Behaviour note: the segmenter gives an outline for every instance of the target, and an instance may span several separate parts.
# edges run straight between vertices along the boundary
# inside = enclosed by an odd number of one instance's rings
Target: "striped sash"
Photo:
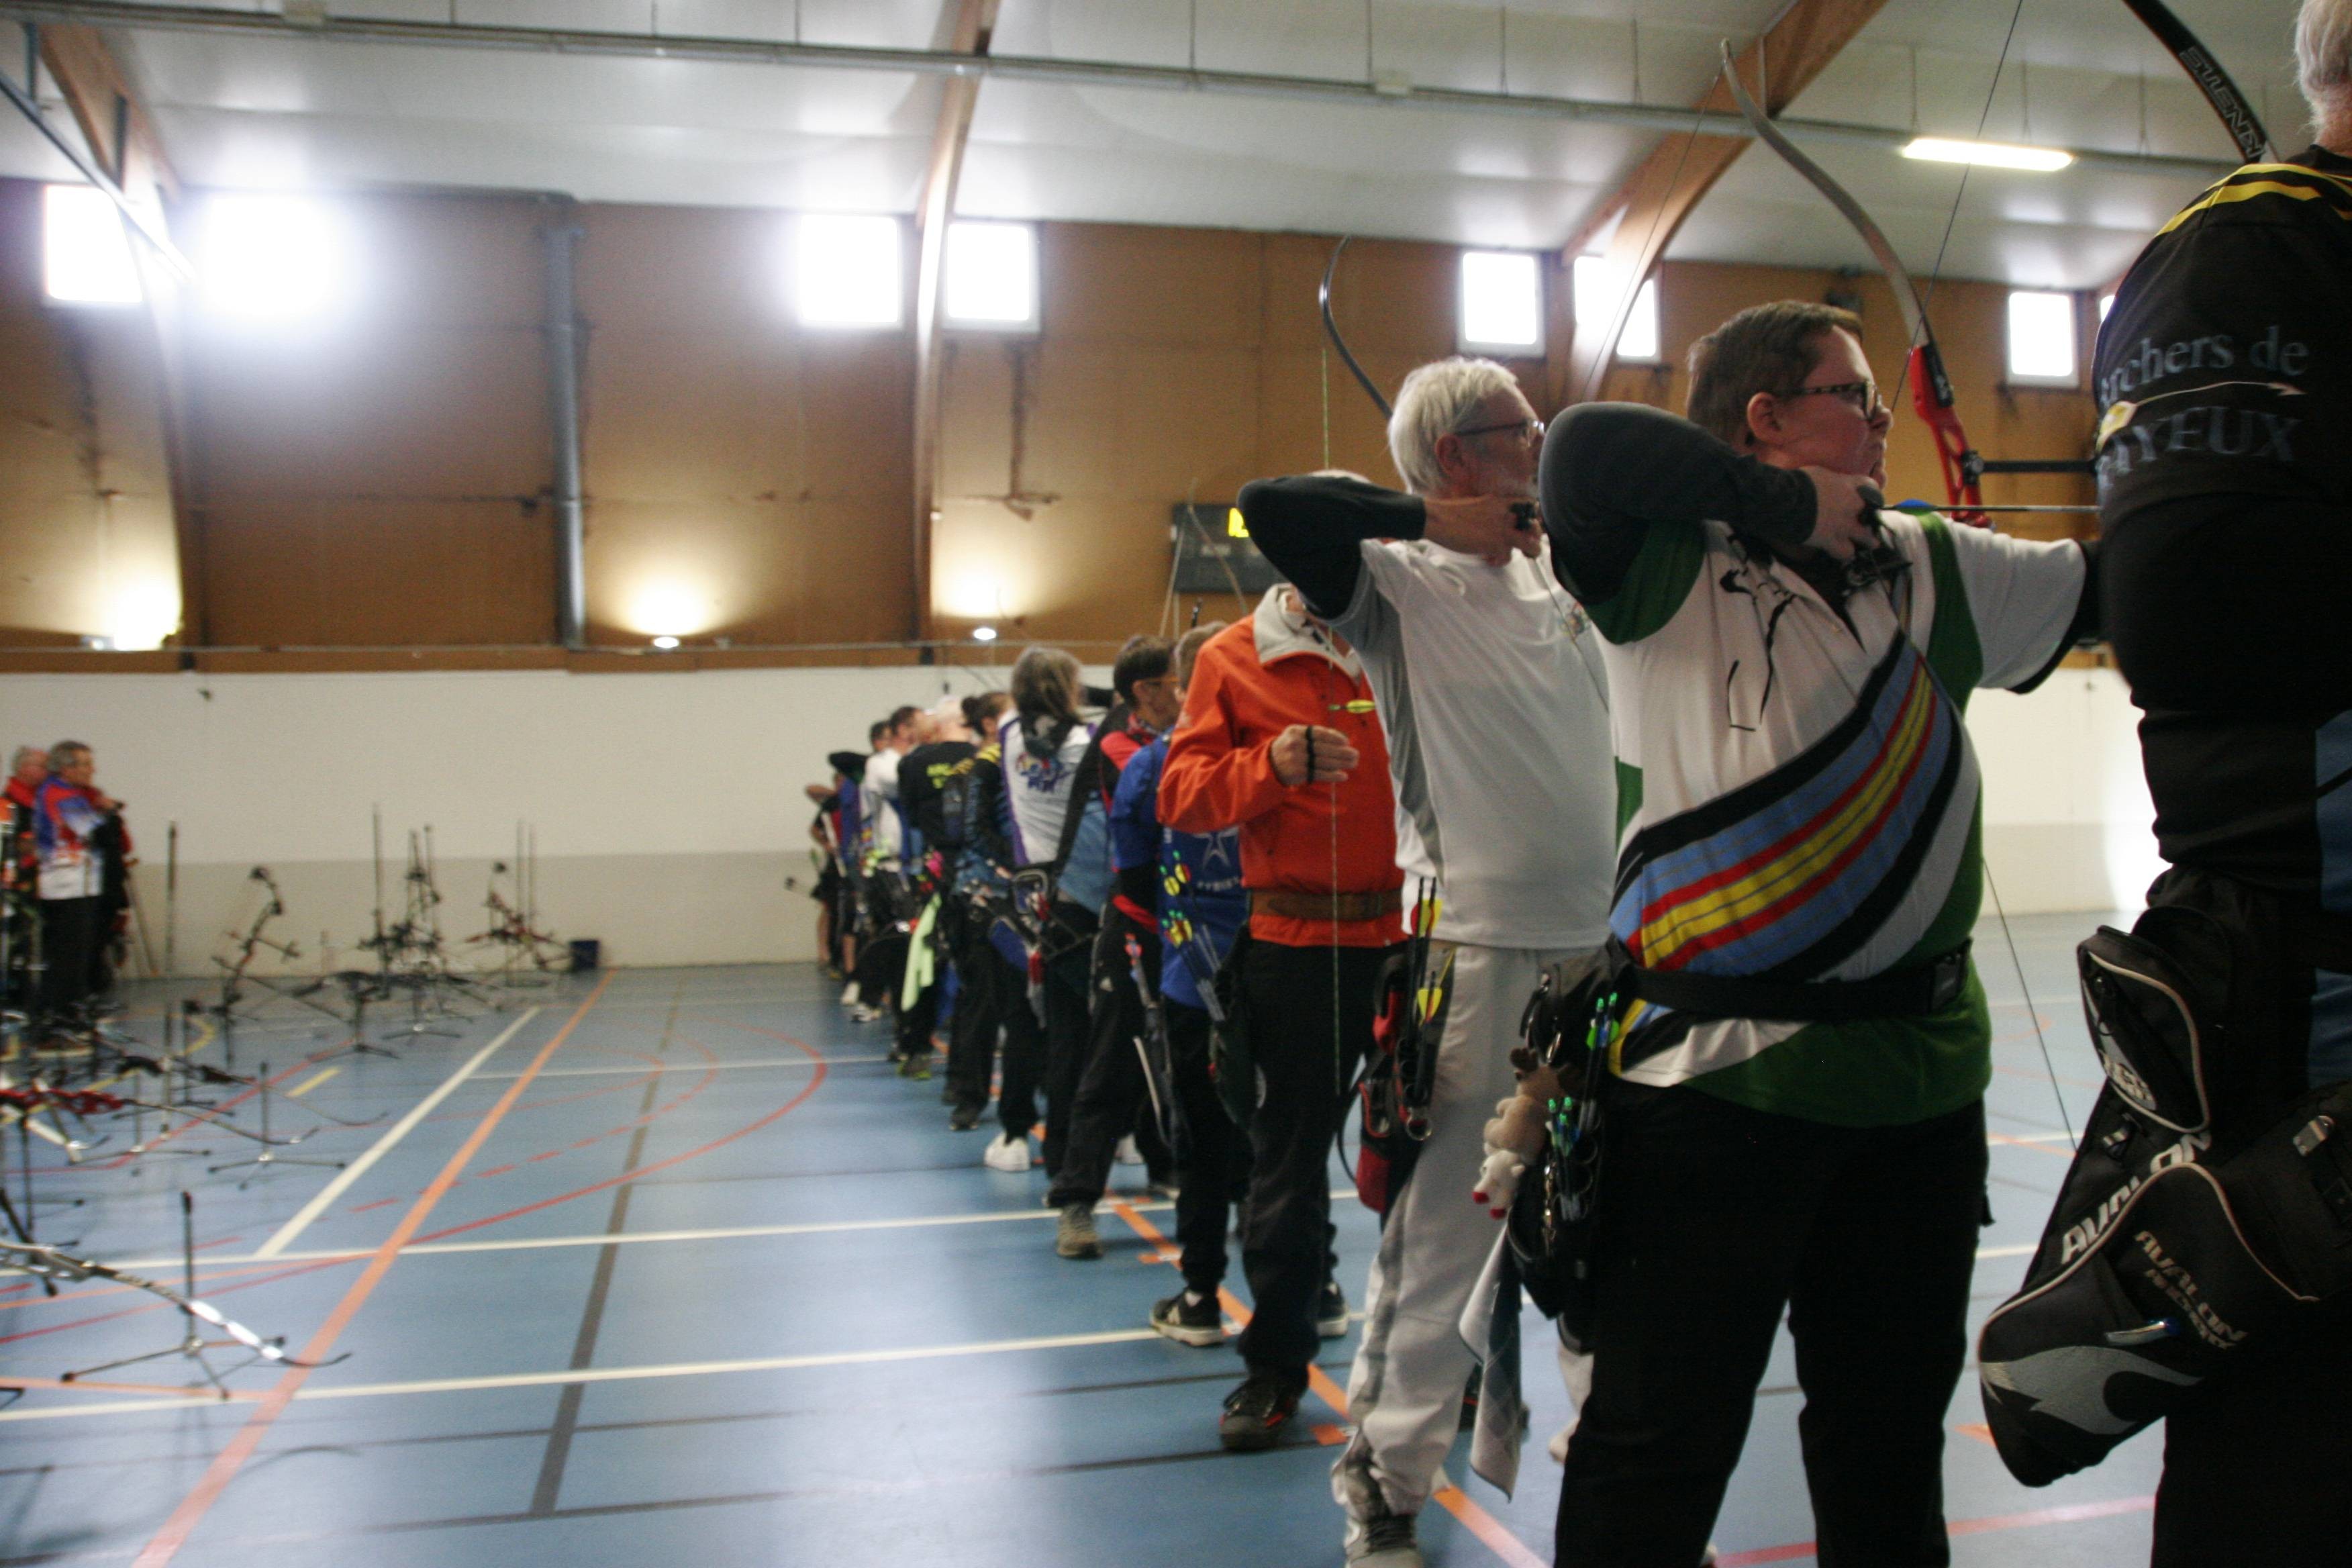
[[[1899,637],[1866,683],[1852,713],[1797,758],[1737,790],[1641,831],[1622,850],[1612,909],[1612,932],[1646,969],[1805,981],[1825,977],[1905,910],[1949,809],[1972,805],[1976,791],[1958,787],[1972,773],[1958,709],[1939,689],[1916,644]]]

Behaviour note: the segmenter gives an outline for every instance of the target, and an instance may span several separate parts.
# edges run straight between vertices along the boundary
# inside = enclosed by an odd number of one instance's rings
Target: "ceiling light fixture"
[[[680,645],[680,640],[677,636],[664,635],[651,638],[651,646],[656,649],[667,651],[677,649]]]
[[[971,633],[972,641],[982,643],[991,643],[997,639],[999,634],[994,626],[982,625],[975,627]]]
[[[2054,172],[2070,166],[2074,161],[2074,155],[2063,150],[2011,144],[1920,136],[1901,149],[1903,155],[1910,159],[1984,165],[2032,172]]]

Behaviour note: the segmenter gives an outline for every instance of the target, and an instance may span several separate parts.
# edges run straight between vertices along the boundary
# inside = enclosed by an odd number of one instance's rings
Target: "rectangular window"
[[[2077,384],[2076,299],[2072,293],[2032,290],[2011,290],[2008,299],[2008,371],[2011,383],[2070,386]]]
[[[1541,280],[1537,257],[1527,253],[1469,251],[1461,259],[1459,330],[1462,347],[1528,357],[1542,354],[1544,342]]]
[[[794,295],[798,318],[804,325],[831,328],[891,328],[903,321],[902,251],[899,222],[891,216],[807,214],[797,220],[794,245]]]
[[[1622,301],[1626,282],[1622,272],[1601,256],[1579,257],[1573,265],[1576,316],[1580,331],[1605,331],[1608,321]],[[1619,337],[1614,357],[1622,362],[1658,363],[1661,353],[1656,279],[1646,279],[1633,298],[1631,312]]]
[[[1036,331],[1040,320],[1036,232],[1032,225],[1002,222],[956,221],[949,226],[942,281],[942,309],[945,321],[955,327],[1011,331]]]
[[[119,210],[104,193],[90,185],[53,184],[45,187],[43,222],[45,292],[51,300],[70,304],[121,305],[140,303],[143,296],[139,272]]]

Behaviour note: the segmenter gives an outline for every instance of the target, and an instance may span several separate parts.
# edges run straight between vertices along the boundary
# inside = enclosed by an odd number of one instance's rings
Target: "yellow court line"
[[[325,1068],[287,1091],[289,1098],[300,1097],[320,1084],[335,1076],[342,1070],[340,1066],[331,1066]]]

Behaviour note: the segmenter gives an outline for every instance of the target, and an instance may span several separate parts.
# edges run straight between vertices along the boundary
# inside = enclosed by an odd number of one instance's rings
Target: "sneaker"
[[[950,1130],[956,1131],[972,1131],[978,1127],[984,1107],[958,1106],[953,1110],[949,1121]]]
[[[1130,1166],[1142,1164],[1144,1161],[1133,1135],[1129,1134],[1121,1138],[1116,1148],[1115,1160],[1118,1164]]]
[[[1215,1297],[1198,1295],[1187,1289],[1151,1306],[1149,1323],[1160,1335],[1181,1343],[1197,1347],[1213,1347],[1222,1344],[1224,1335],[1222,1309]]]
[[[898,1066],[898,1075],[904,1079],[919,1081],[928,1081],[932,1076],[930,1053],[920,1053],[903,1057]]]
[[[1318,1336],[1327,1339],[1343,1337],[1348,1331],[1350,1320],[1349,1307],[1344,1293],[1335,1281],[1326,1281],[1317,1307],[1316,1327]]]
[[[1423,1568],[1424,1559],[1418,1547],[1414,1515],[1391,1512],[1383,1500],[1375,1500],[1372,1511],[1361,1517],[1349,1513],[1343,1540],[1346,1563],[1351,1568]]]
[[[1009,1173],[1024,1173],[1031,1169],[1032,1158],[1027,1138],[1001,1133],[988,1146],[983,1154],[983,1163],[991,1169]]]
[[[1220,1444],[1229,1451],[1260,1451],[1276,1447],[1280,1429],[1295,1414],[1304,1392],[1304,1378],[1255,1369],[1223,1403],[1218,1426]]]
[[[848,1011],[853,1021],[861,1024],[870,1023],[884,1018],[887,1015],[884,1008],[867,1006],[861,1004],[853,1004]]]
[[[1061,1206],[1056,1227],[1055,1252],[1061,1258],[1072,1259],[1095,1259],[1103,1257],[1091,1204],[1075,1203]]]
[[[845,986],[840,999],[841,1005],[846,1008],[857,1005],[859,999],[859,984],[852,979]]]

